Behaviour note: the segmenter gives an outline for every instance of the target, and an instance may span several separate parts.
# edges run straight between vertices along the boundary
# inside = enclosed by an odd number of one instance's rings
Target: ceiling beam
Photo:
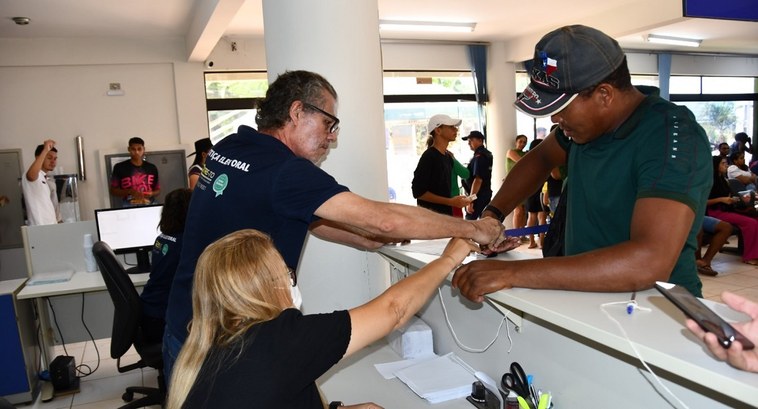
[[[186,38],[187,58],[189,62],[194,62],[205,61],[223,35],[232,20],[244,4],[246,0],[197,0],[196,7],[193,20],[189,28]]]

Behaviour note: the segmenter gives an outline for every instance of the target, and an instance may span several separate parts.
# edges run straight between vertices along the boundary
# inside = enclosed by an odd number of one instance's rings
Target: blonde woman
[[[303,315],[293,304],[291,274],[268,236],[256,230],[249,229],[231,233],[208,246],[199,258],[194,278],[193,315],[189,336],[180,353],[172,375],[167,407],[171,409],[216,408],[324,408],[315,380],[339,361],[400,327],[422,307],[445,278],[476,246],[468,240],[452,239],[440,257],[409,277],[392,286],[374,300],[348,311],[337,311],[327,314]],[[382,408],[372,402],[345,408]]]

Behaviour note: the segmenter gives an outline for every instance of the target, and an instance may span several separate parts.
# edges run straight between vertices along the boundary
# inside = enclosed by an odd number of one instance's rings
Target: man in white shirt
[[[60,213],[54,179],[47,179],[47,173],[55,168],[57,161],[57,151],[54,140],[47,140],[41,145],[37,146],[35,153],[35,159],[22,179],[22,189],[26,206],[28,225],[33,226],[38,225],[55,224],[61,221]]]

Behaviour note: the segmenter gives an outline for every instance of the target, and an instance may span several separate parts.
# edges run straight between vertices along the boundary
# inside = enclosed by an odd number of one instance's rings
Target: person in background
[[[707,215],[739,227],[741,231],[743,239],[743,250],[742,259],[744,263],[758,266],[758,221],[755,215],[755,209],[748,208],[741,212],[735,206],[740,200],[740,198],[732,195],[732,191],[726,178],[726,161],[719,156],[712,157],[713,175],[713,182],[711,190],[707,200]]]
[[[697,269],[698,273],[709,276],[715,276],[719,273],[714,270],[711,265],[712,261],[715,256],[727,242],[728,238],[733,234],[734,229],[731,224],[709,216],[704,216],[702,226],[697,238],[698,246],[695,251]],[[708,233],[711,237],[709,245],[704,255],[702,255],[702,237],[704,233]]]
[[[524,150],[527,145],[527,137],[524,135],[516,135],[515,148],[507,151],[506,155],[505,174],[508,175],[515,165],[526,153]],[[525,202],[517,204],[513,210],[513,228],[522,228],[526,226],[527,216]]]
[[[213,145],[210,138],[203,138],[194,142],[195,152],[187,156],[195,156],[193,162],[188,171],[188,175],[189,189],[194,189],[195,186],[202,172],[208,154]]]
[[[130,156],[130,160],[121,162],[114,165],[111,177],[109,190],[112,195],[122,198],[122,207],[146,205],[154,203],[156,197],[160,192],[159,180],[157,167],[153,164],[144,160],[145,148],[144,140],[138,137],[129,138],[128,145],[128,151]]]
[[[317,165],[337,140],[339,121],[337,115],[337,94],[332,85],[319,74],[307,71],[288,71],[280,75],[269,87],[264,98],[259,104],[256,119],[258,130],[242,125],[235,134],[229,135],[214,145],[205,165],[207,172],[198,181],[193,193],[185,229],[184,242],[177,271],[172,284],[166,316],[166,329],[164,337],[164,372],[169,379],[172,365],[187,335],[187,327],[192,315],[193,278],[198,258],[207,245],[229,233],[244,229],[256,229],[269,235],[290,269],[296,273],[307,234],[311,233],[318,238],[360,249],[374,250],[388,243],[411,239],[428,239],[448,237],[470,238],[483,245],[495,245],[503,239],[503,226],[495,219],[468,221],[445,216],[419,207],[366,199],[350,191]],[[449,173],[444,182],[450,188]]]
[[[56,224],[62,222],[57,195],[55,181],[47,175],[55,169],[57,161],[57,149],[53,140],[45,140],[42,144],[37,146],[35,150],[35,159],[28,169],[21,181],[29,226]]]
[[[756,190],[756,181],[758,180],[758,176],[750,171],[745,162],[745,157],[744,152],[735,152],[730,154],[729,158],[730,158],[731,165],[728,166],[726,174],[727,178],[737,180],[744,185],[745,190]]]
[[[714,334],[705,331],[693,320],[688,318],[686,321],[686,327],[705,343],[711,353],[719,360],[728,362],[732,366],[738,369],[758,373],[758,348],[745,351],[739,341],[734,341],[728,349],[723,348]],[[758,303],[753,302],[739,295],[726,291],[721,294],[722,301],[730,307],[735,310],[743,313],[750,317],[750,321],[734,323],[730,324],[738,331],[755,344],[758,344]]]
[[[465,183],[465,180],[469,178],[470,173],[467,167],[463,165],[453,156],[453,165],[451,181],[451,198],[456,197],[461,195],[461,188],[459,185],[459,177],[462,183]],[[453,216],[459,218],[464,218],[463,209],[455,207],[453,209]],[[452,157],[452,152],[447,151],[451,154]]]
[[[719,155],[723,158],[729,160],[730,150],[730,145],[725,142],[721,142],[718,146]]]
[[[546,207],[543,206],[541,194],[544,184],[541,186],[532,195],[528,197],[526,204],[526,208],[528,216],[527,221],[527,227],[534,227],[534,226],[547,224],[547,216]],[[545,233],[539,233],[537,242],[535,239],[535,234],[528,234],[529,242],[529,249],[538,248],[536,247],[543,248]],[[542,142],[542,139],[535,139],[530,143],[529,152]]]
[[[168,393],[168,409],[180,409],[250,407],[255,408],[325,408],[315,381],[336,363],[403,326],[429,299],[451,270],[477,247],[472,241],[452,238],[440,257],[389,288],[376,298],[358,307],[324,314],[303,315],[291,293],[293,286],[292,274],[269,236],[255,230],[247,229],[229,234],[208,246],[198,260],[192,300],[193,318],[189,336],[178,358]],[[348,408],[379,407],[373,403]],[[239,388],[241,379],[246,387]]]
[[[453,208],[464,208],[470,201],[465,195],[451,196],[451,182],[454,158],[447,148],[449,144],[456,139],[461,120],[452,118],[442,113],[431,117],[427,127],[432,143],[426,143],[428,147],[422,155],[415,169],[411,187],[413,195],[417,200],[417,205],[442,214],[453,215]]]
[[[474,152],[473,156],[468,165],[469,177],[465,180],[464,187],[468,195],[476,195],[476,199],[466,207],[466,219],[473,220],[478,219],[485,206],[489,203],[492,195],[491,184],[491,180],[493,161],[493,154],[484,146],[486,139],[485,135],[478,131],[471,131],[468,136],[462,138],[462,140],[467,141],[471,150]]]
[[[653,94],[646,95],[632,85],[626,57],[617,41],[596,29],[578,24],[557,29],[545,35],[535,46],[530,82],[516,101],[516,108],[533,117],[549,116],[559,127],[518,162],[483,213],[483,219],[491,217],[503,220],[504,216],[542,185],[553,168],[566,164],[568,173],[564,249],[565,256],[525,260],[476,260],[457,269],[451,283],[468,299],[481,303],[485,294],[512,287],[611,292],[628,292],[652,288],[656,281],[666,281],[681,285],[696,296],[703,296],[695,263],[694,252],[713,175],[707,165],[711,150],[706,133],[686,107],[676,105]]]
[[[734,137],[735,141],[731,144],[730,149],[730,156],[735,153],[741,152],[744,153],[752,153],[751,138],[744,132],[739,132]]]
[[[544,127],[538,127],[537,129],[536,127],[535,138],[536,139],[545,139],[547,135],[547,129]]]
[[[165,325],[165,316],[171,284],[177,268],[182,247],[184,228],[192,190],[182,188],[171,191],[166,197],[161,212],[161,217],[159,225],[160,234],[156,239],[151,252],[152,269],[148,280],[140,296],[142,303],[142,321],[141,325],[146,339],[149,343],[162,343]]]

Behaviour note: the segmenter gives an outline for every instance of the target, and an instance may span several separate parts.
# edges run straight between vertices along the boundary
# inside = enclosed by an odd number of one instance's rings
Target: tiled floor
[[[135,370],[122,374],[117,373],[115,360],[109,358],[109,338],[96,341],[100,354],[100,367],[91,375],[82,379],[79,394],[57,397],[48,402],[37,401],[32,405],[24,406],[33,409],[61,409],[66,408],[89,409],[113,409],[123,404],[121,397],[126,386],[143,385],[157,387],[157,371],[151,369]],[[712,268],[720,273],[714,277],[700,276],[703,283],[703,293],[705,298],[720,302],[721,291],[728,290],[744,296],[758,303],[758,267],[742,263],[739,256],[728,253],[719,253],[712,262]],[[68,353],[76,358],[77,364],[84,363],[93,368],[97,365],[97,357],[91,341],[67,346]],[[123,361],[130,363],[137,360],[136,352],[130,349]],[[541,254],[539,249],[528,250],[524,244],[517,251]],[[62,347],[56,354],[63,354]],[[134,361],[130,359],[129,355],[134,356]],[[160,408],[154,405],[154,409]]]
[[[23,408],[42,409],[62,409],[67,408],[86,409],[114,409],[124,404],[121,398],[127,386],[144,386],[157,387],[157,371],[151,368],[141,370],[137,369],[121,374],[117,372],[116,360],[109,358],[110,339],[103,339],[95,341],[100,357],[99,368],[90,375],[81,379],[80,386],[80,392],[72,395],[58,396],[48,402],[41,402],[39,398],[33,405],[22,406]],[[77,365],[85,364],[94,369],[97,365],[97,353],[92,341],[67,345],[66,349],[70,356],[74,356]],[[133,347],[122,359],[122,365],[133,363],[140,359]],[[64,355],[63,347],[56,347],[55,355]],[[161,406],[152,406],[148,408],[159,409]],[[144,395],[135,394],[135,399]],[[86,372],[86,368],[81,369]]]

